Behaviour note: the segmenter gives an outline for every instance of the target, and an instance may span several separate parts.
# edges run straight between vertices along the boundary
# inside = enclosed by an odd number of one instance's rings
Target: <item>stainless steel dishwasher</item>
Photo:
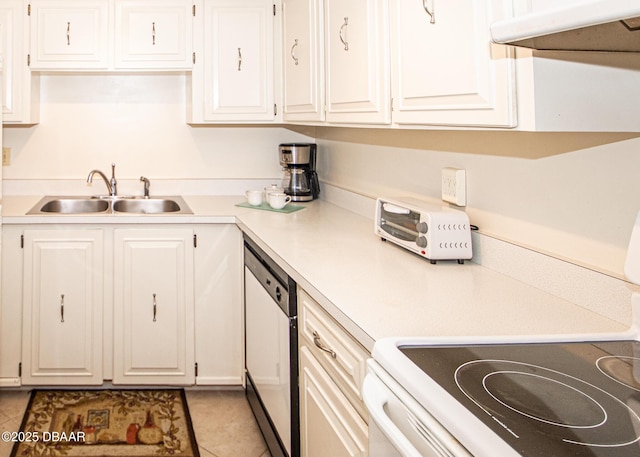
[[[299,457],[299,423],[297,311],[296,283],[246,235],[244,239],[245,331],[246,394],[266,442],[273,457]]]

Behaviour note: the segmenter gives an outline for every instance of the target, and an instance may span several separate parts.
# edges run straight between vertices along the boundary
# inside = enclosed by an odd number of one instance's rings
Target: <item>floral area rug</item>
[[[62,456],[93,457],[138,457],[155,456],[200,457],[193,430],[183,389],[166,390],[34,390],[19,431],[15,438],[11,457]]]

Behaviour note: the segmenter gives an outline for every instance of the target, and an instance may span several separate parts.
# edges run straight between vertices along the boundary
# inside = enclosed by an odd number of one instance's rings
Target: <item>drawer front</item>
[[[366,361],[370,356],[369,352],[354,339],[336,322],[303,290],[299,289],[299,314],[301,339],[305,340],[310,350],[363,417],[367,417],[366,409],[362,402],[362,385],[366,371]]]

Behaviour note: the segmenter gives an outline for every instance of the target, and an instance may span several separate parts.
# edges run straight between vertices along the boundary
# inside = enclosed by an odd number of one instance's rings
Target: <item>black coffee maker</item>
[[[292,201],[305,202],[318,198],[320,191],[319,183],[316,171],[316,152],[317,148],[316,144],[310,143],[287,143],[279,145],[279,154],[280,164],[283,168],[283,172],[282,187],[285,193],[291,196]]]

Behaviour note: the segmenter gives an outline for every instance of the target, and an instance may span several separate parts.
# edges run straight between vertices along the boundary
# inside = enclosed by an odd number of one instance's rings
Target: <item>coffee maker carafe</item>
[[[308,143],[287,143],[279,145],[279,154],[280,164],[283,168],[283,175],[282,186],[285,193],[291,196],[292,200],[300,202],[315,200],[319,195],[320,191],[318,179],[316,172],[316,144]]]

